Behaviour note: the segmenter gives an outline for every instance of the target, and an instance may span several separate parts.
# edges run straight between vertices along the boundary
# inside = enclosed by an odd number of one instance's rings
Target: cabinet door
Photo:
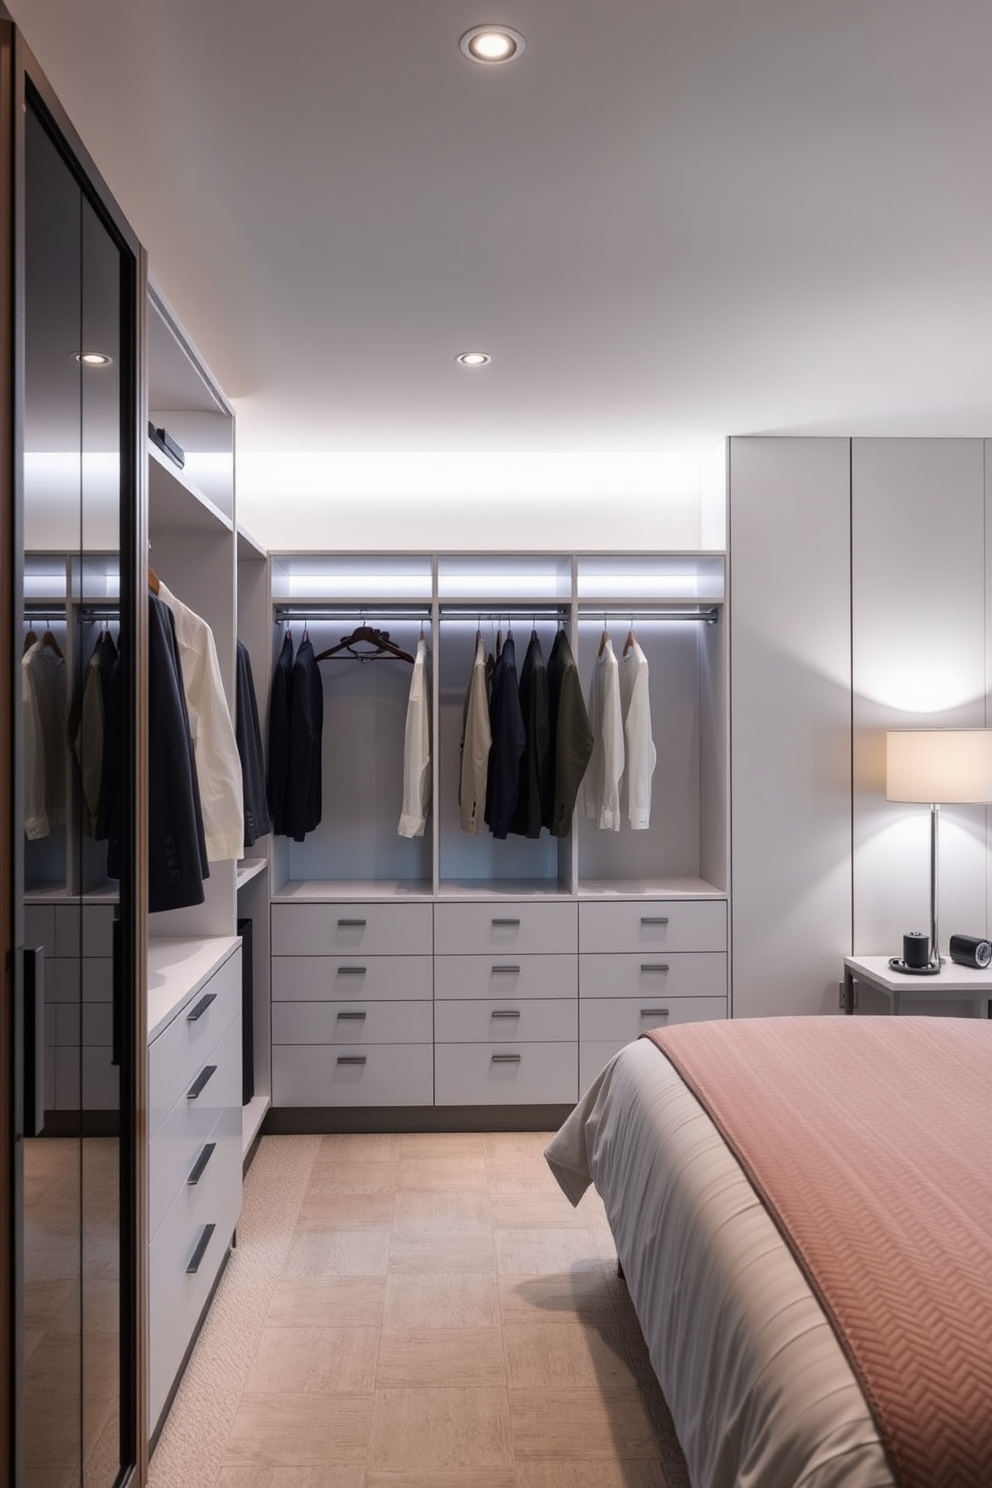
[[[846,439],[732,439],[731,445],[730,510],[731,589],[732,1013],[739,1016],[837,1011],[841,960],[851,943],[850,446]]]

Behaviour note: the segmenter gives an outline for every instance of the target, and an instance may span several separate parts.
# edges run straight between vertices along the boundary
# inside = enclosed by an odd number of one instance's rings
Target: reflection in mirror
[[[119,250],[100,222],[39,114],[29,107],[26,129],[25,193],[24,648],[22,659],[25,807],[25,945],[34,955],[33,1017],[26,1020],[37,1032],[30,1065],[38,1070],[33,1133],[25,1142],[25,1488],[111,1488],[120,1470],[120,1183],[118,1074],[114,1044],[113,945],[117,884],[108,877],[108,838],[113,829],[108,763],[121,722],[114,712],[114,667],[119,643],[121,259]]]

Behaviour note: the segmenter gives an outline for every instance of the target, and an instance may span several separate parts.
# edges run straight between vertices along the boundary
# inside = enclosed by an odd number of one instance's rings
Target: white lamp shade
[[[889,732],[886,736],[886,799],[893,801],[946,804],[992,802],[992,729],[942,729]]]

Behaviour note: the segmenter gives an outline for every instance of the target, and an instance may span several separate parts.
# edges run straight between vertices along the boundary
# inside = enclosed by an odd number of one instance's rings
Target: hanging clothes
[[[291,671],[287,769],[285,834],[300,842],[319,825],[322,814],[322,763],[323,685],[312,644],[306,633],[296,652]]]
[[[489,686],[486,650],[482,635],[478,632],[471,675],[464,702],[460,753],[459,802],[461,828],[471,834],[477,834],[484,817],[488,763],[492,740],[489,712]]]
[[[108,806],[104,801],[106,776],[104,766],[106,724],[112,675],[117,658],[117,646],[109,632],[103,631],[93,648],[71,705],[68,724],[68,735],[78,767],[83,809],[83,829],[87,836],[98,841],[106,839],[109,833]]]
[[[239,639],[236,644],[236,688],[235,733],[241,765],[245,847],[250,846],[272,829],[266,797],[262,740],[250,656],[244,645]]]
[[[651,782],[657,758],[651,727],[648,661],[636,639],[631,641],[619,665],[619,678],[624,737],[624,769],[621,785],[621,812],[634,830],[644,830],[650,826]]]
[[[288,836],[288,794],[290,751],[289,743],[292,690],[293,646],[291,633],[287,631],[274,670],[270,694],[268,730],[269,736],[269,757],[267,781],[267,793],[273,832]]]
[[[26,836],[33,840],[43,838],[66,820],[66,738],[67,686],[64,658],[43,639],[34,641],[22,657],[22,686],[24,749],[24,815]]]
[[[526,733],[520,705],[518,681],[515,660],[515,645],[512,634],[508,632],[495,663],[492,675],[490,715],[492,742],[488,762],[485,819],[493,836],[501,840],[506,838],[516,807],[518,797],[520,760],[526,746]]]
[[[552,774],[549,692],[547,670],[536,628],[532,633],[520,672],[519,699],[525,730],[525,748],[520,762],[517,804],[510,829],[513,833],[535,839],[539,837],[543,820],[549,813],[548,803]]]
[[[569,834],[577,795],[593,749],[593,736],[577,667],[564,629],[559,629],[547,661],[552,764],[544,824],[553,836],[564,837]]]
[[[152,913],[195,905],[204,902],[203,881],[210,876],[195,753],[183,683],[182,661],[173,611],[161,598],[149,593],[148,680],[149,714],[149,795],[148,906]],[[114,698],[111,708],[111,738],[119,734],[113,723],[120,706],[120,658],[115,668]],[[108,856],[108,870],[118,878],[119,846],[116,823]]]
[[[423,836],[430,810],[431,796],[430,711],[430,682],[426,641],[422,636],[417,643],[407,708],[404,742],[403,797],[397,834],[407,838]]]
[[[584,815],[595,820],[601,829],[617,831],[620,825],[620,786],[624,765],[624,735],[617,660],[609,636],[605,634],[594,666],[589,695],[589,718],[593,735],[593,747],[588,767],[581,784],[578,797],[580,809]]]
[[[180,600],[160,580],[158,598],[172,611],[181,660],[183,683],[195,751],[208,861],[212,862],[243,857],[244,827],[241,768],[234,728],[223,685],[213,634],[210,625]]]

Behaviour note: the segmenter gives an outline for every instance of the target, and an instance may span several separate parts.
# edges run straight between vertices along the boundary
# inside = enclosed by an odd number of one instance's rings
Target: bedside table
[[[975,1005],[975,1016],[988,1017],[992,1010],[992,968],[978,969],[958,965],[950,960],[943,961],[939,975],[917,976],[892,970],[887,956],[852,957],[844,957],[844,1010],[847,1015],[853,1014],[856,999],[855,982],[866,982],[879,989],[889,997],[891,1015],[899,1015],[905,1002],[915,1000],[933,1001],[970,999]]]

